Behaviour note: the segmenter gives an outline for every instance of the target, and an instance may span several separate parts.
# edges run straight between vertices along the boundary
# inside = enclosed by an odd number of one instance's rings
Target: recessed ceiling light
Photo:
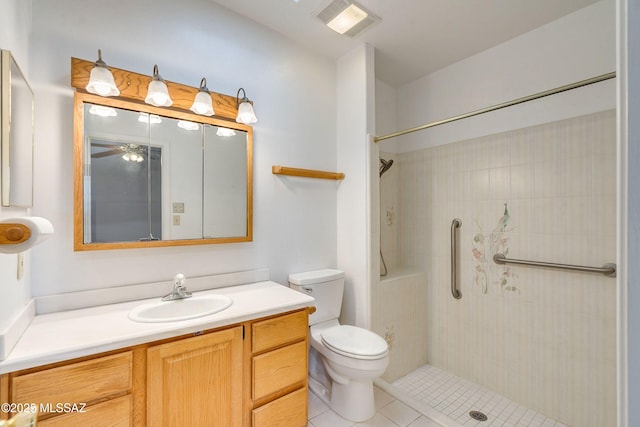
[[[345,0],[334,0],[316,15],[323,21],[328,27],[340,34],[352,37],[362,32],[374,24],[380,22],[381,19],[361,5],[353,1]]]
[[[344,34],[359,23],[369,15],[369,14],[354,4],[351,4],[325,25],[340,34]]]

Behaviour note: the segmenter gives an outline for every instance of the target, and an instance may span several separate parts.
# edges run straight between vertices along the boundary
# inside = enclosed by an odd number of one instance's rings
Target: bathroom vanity
[[[126,314],[141,301],[48,314],[36,317],[7,359],[0,363],[0,401],[18,409],[26,404],[36,405],[40,413],[38,426],[180,426],[189,425],[262,427],[305,426],[307,422],[308,315],[314,311],[312,298],[269,281],[218,289],[211,292],[229,295],[234,304],[221,313],[180,322],[140,323],[131,321]],[[2,411],[1,416],[7,418],[12,414]]]

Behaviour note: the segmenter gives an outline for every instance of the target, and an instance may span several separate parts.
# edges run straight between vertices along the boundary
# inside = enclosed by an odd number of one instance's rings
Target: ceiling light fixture
[[[352,4],[326,24],[328,27],[340,34],[344,34],[367,17],[368,13],[353,4]]]
[[[212,116],[216,113],[213,108],[211,95],[206,85],[206,78],[203,77],[200,84],[199,90],[194,99],[194,101],[190,109],[192,111],[197,114],[207,116]]]
[[[113,75],[102,58],[100,49],[98,49],[98,59],[95,63],[93,68],[90,73],[89,81],[85,88],[88,92],[102,96],[108,97],[109,96],[118,96],[120,92],[115,83]]]
[[[122,159],[128,162],[135,162],[139,163],[144,161],[144,157],[142,151],[143,151],[141,147],[135,144],[127,144],[121,147],[121,149],[126,152],[122,155]]]
[[[173,103],[168,91],[167,85],[159,74],[157,63],[153,70],[153,76],[151,82],[149,83],[147,95],[145,99],[145,102],[151,105],[159,107],[170,107]]]
[[[257,123],[257,118],[254,111],[251,103],[247,97],[244,88],[238,89],[236,100],[238,111],[236,122],[247,124]],[[242,99],[240,99],[240,91],[242,91],[243,95]]]
[[[320,19],[330,28],[334,31],[342,35],[353,37],[367,29],[372,25],[381,21],[381,19],[363,6],[353,1],[347,0],[334,0],[329,4],[316,16]]]

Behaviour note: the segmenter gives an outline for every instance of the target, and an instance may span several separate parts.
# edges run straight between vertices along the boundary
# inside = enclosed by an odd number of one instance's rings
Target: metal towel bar
[[[460,299],[462,295],[461,291],[457,287],[457,242],[456,229],[462,227],[462,222],[459,218],[452,219],[451,230],[451,290],[452,296],[456,299]]]
[[[617,267],[615,263],[608,263],[601,267],[594,267],[575,265],[543,262],[506,258],[504,254],[498,253],[493,256],[494,262],[498,264],[515,264],[533,266],[579,271],[597,273],[603,274],[609,277],[616,277],[616,269]]]

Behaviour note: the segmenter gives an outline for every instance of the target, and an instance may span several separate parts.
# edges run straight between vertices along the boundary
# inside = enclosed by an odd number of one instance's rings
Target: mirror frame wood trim
[[[253,128],[250,126],[213,117],[200,116],[190,112],[186,112],[181,109],[156,107],[134,100],[126,100],[121,97],[107,98],[77,90],[74,95],[74,251],[104,250],[179,246],[248,242],[253,241],[253,148]],[[225,127],[247,132],[247,235],[235,237],[147,241],[120,242],[106,243],[84,243],[84,229],[83,225],[84,211],[83,195],[84,121],[84,103],[89,103],[149,113],[172,118]]]

